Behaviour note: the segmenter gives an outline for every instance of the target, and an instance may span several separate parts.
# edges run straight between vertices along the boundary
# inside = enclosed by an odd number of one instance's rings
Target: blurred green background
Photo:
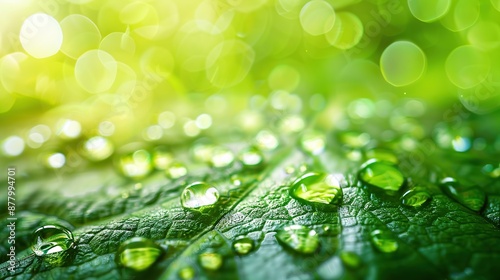
[[[343,115],[350,114],[368,122],[373,112],[388,112],[387,104],[415,100],[407,108],[431,122],[460,121],[481,115],[481,122],[494,122],[500,103],[500,33],[500,0],[365,0],[195,0],[143,1],[51,0],[47,1],[1,0],[0,5],[0,111],[2,151],[4,156],[13,157],[36,150],[53,142],[56,147],[83,137],[104,136],[119,146],[131,141],[155,141],[163,139],[174,142],[196,137],[214,122],[221,126],[242,125],[228,120],[240,119],[241,112],[257,108],[267,102],[275,109],[286,107],[289,111],[306,115],[311,111],[325,111],[324,118],[334,123]],[[248,117],[249,126],[258,121]]]

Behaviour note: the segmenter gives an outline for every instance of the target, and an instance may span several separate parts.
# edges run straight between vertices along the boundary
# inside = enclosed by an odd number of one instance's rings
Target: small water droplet
[[[361,265],[362,261],[359,255],[354,252],[344,251],[340,253],[340,258],[344,264],[346,266],[350,268],[357,268]]]
[[[474,211],[479,211],[483,206],[485,202],[486,198],[485,194],[482,190],[477,187],[473,186],[468,186],[470,187],[463,186],[457,181],[454,178],[448,177],[441,181],[441,187],[444,192],[456,201]]]
[[[192,266],[187,266],[179,270],[178,274],[181,279],[185,280],[189,280],[194,279],[195,275],[195,271]]]
[[[340,182],[332,175],[321,173],[311,172],[300,177],[291,184],[290,191],[290,195],[294,198],[300,201],[310,203],[315,203],[339,205],[342,201],[342,190],[340,186]]]
[[[159,170],[166,170],[174,161],[174,157],[172,153],[170,152],[165,148],[160,146],[161,147],[157,147],[154,149],[152,159],[154,167]]]
[[[154,263],[155,263],[162,253],[162,248],[153,241],[149,239],[141,237],[134,237],[123,242],[120,246],[115,256],[115,261],[120,265],[124,267],[132,269],[136,271],[142,271],[147,269]]]
[[[325,149],[326,141],[326,136],[322,133],[318,131],[311,131],[304,133],[301,138],[301,146],[303,150],[314,155],[317,155],[321,153]]]
[[[43,258],[44,261],[53,266],[59,266],[65,264],[68,260],[71,252],[76,248],[76,244],[72,232],[68,229],[62,226],[56,225],[46,225],[35,230],[33,234],[33,241],[31,248],[36,256]]]
[[[415,207],[419,207],[423,205],[425,203],[431,198],[430,194],[426,191],[424,190],[414,189],[410,189],[402,195],[401,200],[402,204],[405,205]]]
[[[232,175],[230,179],[231,181],[234,186],[241,186],[242,182],[242,181],[241,177],[235,174],[236,175]]]
[[[120,172],[126,177],[134,179],[139,179],[144,177],[150,173],[153,168],[151,155],[148,151],[143,149],[140,149],[135,151],[128,153],[123,154],[118,158],[116,163]]]
[[[240,236],[242,237],[237,237],[233,242],[232,246],[234,251],[239,255],[245,255],[251,252],[254,248],[254,243],[253,239],[246,237],[244,237]]]
[[[222,265],[223,263],[223,258],[220,254],[212,252],[204,252],[206,253],[201,253],[198,257],[199,262],[202,267],[207,270],[214,271],[218,270]]]
[[[208,206],[212,206],[218,202],[219,198],[219,194],[218,190],[214,187],[204,182],[196,182],[187,186],[184,190],[181,195],[181,203],[183,207],[190,209],[195,209]]]
[[[110,140],[104,137],[100,136],[96,136],[91,138],[84,142],[82,149],[85,157],[92,161],[101,161],[106,159],[111,156],[114,151],[114,147]]]
[[[48,168],[55,169],[59,169],[63,167],[65,167],[64,166],[66,162],[66,157],[63,153],[56,152],[52,153],[46,154],[44,163]]]
[[[398,249],[398,245],[397,241],[393,238],[391,233],[377,229],[371,232],[371,241],[375,248],[384,253],[390,253],[394,252]]]
[[[290,174],[294,173],[295,171],[295,167],[293,166],[286,166],[285,169],[285,173]]]
[[[235,158],[235,157],[232,151],[224,147],[216,147],[212,152],[212,156],[210,160],[211,165],[216,168],[222,168],[227,167],[233,163]]]
[[[360,179],[365,183],[388,191],[398,191],[404,183],[404,176],[396,166],[389,162],[372,160],[369,160],[361,166],[359,174]]]
[[[258,148],[265,151],[269,151],[273,150],[277,148],[279,144],[279,141],[277,137],[271,132],[267,130],[261,130],[257,135],[255,140]]]
[[[240,153],[239,158],[244,167],[251,169],[257,169],[263,166],[264,161],[264,157],[262,153],[258,149],[254,147],[251,147],[244,150]]]
[[[179,162],[173,162],[165,171],[166,175],[170,178],[173,179],[177,179],[187,174],[187,167],[183,164]]]
[[[292,225],[283,228],[277,232],[276,237],[279,242],[283,245],[299,253],[308,254],[314,253],[317,249],[319,245],[319,239],[317,233],[313,230],[308,227],[300,225]]]
[[[196,162],[205,163],[210,163],[211,159],[212,159],[213,153],[215,146],[211,144],[205,143],[196,143],[191,150],[191,154],[193,158]]]

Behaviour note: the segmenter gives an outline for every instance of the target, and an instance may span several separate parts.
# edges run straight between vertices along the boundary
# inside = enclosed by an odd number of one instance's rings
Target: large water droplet
[[[216,204],[219,198],[219,194],[218,190],[214,187],[204,182],[196,182],[187,186],[184,190],[181,195],[181,203],[184,208],[194,209],[209,206]]]
[[[56,225],[46,225],[35,230],[33,234],[34,238],[31,248],[37,257],[42,257],[44,261],[54,266],[60,266],[67,262],[71,252],[76,248],[76,244],[72,232],[68,229],[62,226]]]
[[[373,246],[383,253],[390,253],[394,252],[398,249],[398,245],[397,241],[393,238],[390,232],[380,230],[376,230],[372,231],[370,235]]]
[[[485,194],[482,190],[477,187],[473,186],[467,187],[460,185],[454,178],[447,177],[441,181],[441,187],[444,192],[452,198],[463,205],[474,211],[479,211],[483,206],[485,202],[486,198]]]
[[[402,204],[405,205],[415,207],[419,207],[421,206],[428,201],[431,197],[429,193],[427,191],[416,188],[417,189],[411,189],[406,192],[402,195],[401,200]]]
[[[365,183],[385,190],[392,191],[398,191],[404,183],[404,176],[397,167],[389,162],[372,160],[369,160],[361,166],[359,174],[360,179]]]
[[[198,260],[200,264],[204,269],[212,271],[216,271],[217,270],[222,266],[223,262],[223,258],[220,254],[212,252],[204,252],[206,253],[202,253],[198,256]]]
[[[342,199],[342,190],[340,186],[340,182],[332,175],[321,173],[311,172],[300,177],[291,184],[290,191],[290,195],[294,198],[300,201],[310,203],[332,204],[337,205],[341,203]]]
[[[254,248],[254,240],[248,237],[237,237],[233,242],[232,246],[234,251],[239,255],[245,255],[251,252]]]
[[[132,269],[136,271],[142,271],[148,269],[159,258],[163,251],[160,246],[153,241],[149,239],[141,237],[134,237],[123,242],[120,246],[116,254],[115,259],[118,264],[124,267]]]
[[[276,235],[277,240],[283,245],[299,253],[308,254],[314,253],[317,249],[319,245],[319,239],[317,233],[313,230],[305,226],[299,225],[292,225],[284,228],[278,231]]]

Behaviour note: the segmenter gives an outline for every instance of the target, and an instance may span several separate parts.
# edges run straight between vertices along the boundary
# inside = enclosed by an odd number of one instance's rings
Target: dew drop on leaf
[[[189,280],[194,279],[195,275],[195,271],[192,266],[187,266],[179,270],[178,274],[180,278],[180,279],[185,280]]]
[[[401,200],[402,204],[408,206],[417,207],[421,206],[425,203],[431,198],[430,194],[426,191],[425,190],[411,189],[406,192],[402,195]]]
[[[395,252],[398,248],[398,244],[397,242],[390,233],[382,230],[377,229],[377,230],[372,231],[370,235],[373,246],[381,252],[386,253],[390,253]]]
[[[116,164],[121,173],[126,177],[134,179],[139,179],[144,177],[150,173],[153,168],[151,155],[148,151],[143,149],[140,149],[135,151],[121,155],[117,160]]]
[[[107,138],[100,136],[96,136],[91,138],[84,142],[82,147],[83,153],[89,160],[94,161],[101,161],[106,159],[111,156],[114,151],[114,146],[111,141]]]
[[[233,249],[237,255],[245,255],[251,252],[254,248],[254,240],[248,237],[238,237],[233,241],[232,245]]]
[[[473,186],[467,187],[463,186],[457,181],[454,178],[448,177],[441,181],[441,187],[444,192],[449,196],[461,204],[465,206],[474,211],[479,211],[483,206],[485,202],[486,198],[485,194],[482,190],[477,187]]]
[[[156,169],[161,170],[165,170],[173,163],[174,159],[174,155],[164,148],[160,146],[155,148],[152,155],[152,159],[153,165]]]
[[[165,171],[165,172],[168,177],[172,179],[177,179],[187,174],[187,168],[183,163],[177,162],[173,162]]]
[[[204,182],[196,182],[187,186],[184,190],[181,195],[181,203],[183,207],[190,209],[195,209],[203,207],[212,206],[218,202],[219,198],[219,193],[217,189],[213,186]]]
[[[290,195],[294,198],[300,201],[310,203],[332,204],[337,205],[342,202],[342,190],[340,186],[340,182],[332,175],[321,173],[311,172],[300,177],[291,184],[290,191]]]
[[[149,239],[141,237],[134,237],[123,242],[120,246],[115,256],[115,261],[120,265],[124,267],[129,268],[136,271],[142,271],[148,269],[159,258],[162,253],[162,248],[153,241]]]
[[[303,150],[314,155],[317,155],[321,153],[325,148],[326,142],[326,138],[324,134],[319,132],[320,131],[311,131],[304,133],[301,138],[301,142],[300,143]]]
[[[369,160],[361,166],[361,169],[359,175],[360,179],[365,183],[388,191],[398,191],[404,183],[404,176],[396,166],[389,162],[379,161],[373,160]]]
[[[339,256],[342,261],[344,265],[350,268],[356,268],[360,266],[362,262],[362,261],[359,255],[354,252],[346,251],[342,251]]]
[[[262,153],[258,149],[254,147],[251,147],[244,150],[239,154],[239,158],[244,167],[250,169],[257,169],[263,166],[264,161],[264,157]]]
[[[270,151],[275,149],[279,146],[279,141],[275,134],[267,130],[261,130],[257,135],[255,140],[257,145],[259,149],[266,151]]]
[[[223,147],[216,147],[212,152],[212,156],[210,160],[211,165],[216,168],[222,168],[227,167],[233,163],[235,157],[233,152],[227,148]]]
[[[317,249],[319,245],[319,239],[317,233],[313,230],[306,226],[298,225],[290,225],[292,226],[287,226],[277,232],[276,237],[279,242],[284,246],[293,250],[296,252],[304,254],[309,254],[314,253]]]
[[[198,260],[201,266],[202,267],[207,270],[211,271],[215,271],[219,269],[222,266],[223,262],[223,258],[220,254],[212,252],[204,252],[206,253],[202,253],[198,256]]]
[[[35,230],[33,234],[33,241],[31,247],[36,256],[43,258],[44,261],[53,266],[59,266],[65,264],[69,255],[76,247],[76,244],[72,232],[68,229],[62,226],[56,225],[46,225]]]

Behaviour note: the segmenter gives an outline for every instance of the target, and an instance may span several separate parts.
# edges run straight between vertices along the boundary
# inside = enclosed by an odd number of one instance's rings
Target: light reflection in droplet
[[[10,136],[5,139],[2,144],[2,153],[7,156],[12,157],[18,156],[19,155],[23,152],[25,147],[25,143],[23,139],[21,137],[17,136]]]

